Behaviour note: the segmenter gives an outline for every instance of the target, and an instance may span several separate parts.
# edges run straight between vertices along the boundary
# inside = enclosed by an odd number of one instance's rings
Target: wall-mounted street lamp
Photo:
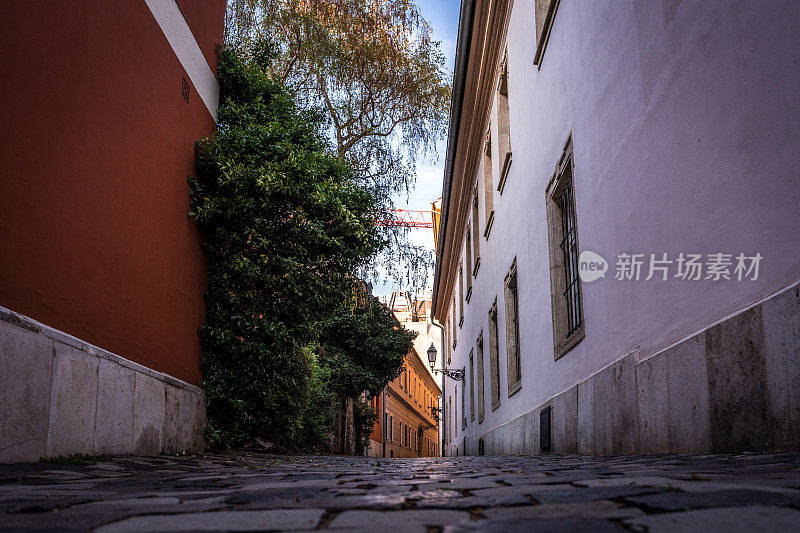
[[[443,366],[439,369],[435,368],[436,364],[437,350],[432,342],[427,351],[430,368],[433,374],[441,373],[450,378],[459,381],[463,381],[465,376],[465,369],[449,369]],[[432,415],[438,420],[439,413],[442,413],[442,418],[446,415],[445,411],[446,403],[446,380],[442,380],[442,409],[432,407]],[[446,446],[447,442],[446,429],[446,424],[441,427],[442,444],[441,445],[441,452],[442,456],[446,456]]]
[[[447,368],[435,369],[437,352],[433,342],[427,351],[430,368],[434,374],[441,373],[450,378],[459,381],[464,381],[465,369],[449,369]]]

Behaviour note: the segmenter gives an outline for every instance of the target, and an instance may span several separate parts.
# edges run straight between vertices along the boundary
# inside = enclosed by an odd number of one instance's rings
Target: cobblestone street
[[[770,454],[612,457],[554,456],[526,458],[504,456],[392,460],[363,458],[310,456],[288,457],[239,453],[185,457],[116,457],[88,466],[46,463],[0,465],[0,531],[48,530],[118,532],[141,531],[232,531],[315,530],[395,532],[466,531],[687,531],[800,531],[800,456]]]

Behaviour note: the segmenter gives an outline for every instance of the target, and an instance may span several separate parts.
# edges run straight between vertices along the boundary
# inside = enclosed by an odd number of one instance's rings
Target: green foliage
[[[369,439],[372,428],[377,420],[378,415],[368,402],[360,399],[353,402],[354,419],[354,423],[356,439],[356,444],[355,455],[363,455],[369,443]]]
[[[274,76],[291,86],[302,101],[318,106],[327,119],[326,133],[337,151],[375,192],[377,203],[389,218],[401,195],[410,191],[415,182],[417,164],[423,159],[436,157],[436,145],[446,135],[451,99],[451,84],[440,42],[433,38],[431,27],[413,0],[228,0],[226,14],[226,43],[247,43],[268,37],[274,42],[269,67]],[[384,238],[389,242],[361,274],[376,279],[388,278],[415,293],[425,288],[433,265],[433,253],[412,243],[405,228],[382,227]]]
[[[403,328],[390,310],[373,297],[367,297],[362,305],[333,315],[323,322],[320,341],[324,347],[321,358],[324,365],[330,369],[330,383],[333,391],[352,397],[356,397],[365,390],[376,394],[391,380],[399,375],[405,355],[411,351],[416,333]]]
[[[321,441],[328,422],[330,370],[319,363],[315,341],[321,324],[336,312],[353,284],[353,273],[384,245],[374,225],[377,215],[375,195],[355,178],[348,164],[333,153],[320,132],[324,125],[319,114],[299,108],[286,86],[264,74],[273,55],[268,47],[260,46],[248,53],[219,49],[220,108],[217,134],[196,144],[196,179],[190,179],[191,214],[204,231],[209,264],[206,322],[201,331],[204,345],[204,382],[208,406],[209,436],[216,445],[234,446],[251,437],[262,436],[290,449]]]

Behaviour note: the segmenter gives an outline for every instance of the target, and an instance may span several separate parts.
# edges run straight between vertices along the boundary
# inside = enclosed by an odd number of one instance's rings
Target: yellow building
[[[393,295],[389,306],[403,326],[418,333],[411,351],[405,357],[401,374],[387,385],[380,395],[372,399],[372,405],[378,414],[378,420],[373,429],[370,439],[368,454],[374,457],[423,457],[440,455],[440,441],[438,419],[435,415],[442,392],[436,380],[431,374],[423,358],[430,343],[438,344],[440,340],[438,329],[432,326],[428,321],[429,299],[411,302],[408,293],[398,292]]]
[[[402,372],[399,377],[389,383],[384,393],[386,410],[382,414],[385,439],[385,457],[414,457],[437,456],[439,451],[438,434],[439,436],[438,421],[434,416],[433,407],[437,407],[442,392],[416,352],[414,348],[405,358]]]

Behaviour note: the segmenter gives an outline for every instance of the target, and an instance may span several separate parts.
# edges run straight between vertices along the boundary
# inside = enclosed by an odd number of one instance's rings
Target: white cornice
[[[448,219],[443,238],[440,270],[435,299],[436,319],[443,323],[447,317],[449,299],[454,289],[458,263],[465,233],[472,192],[482,151],[484,135],[488,123],[499,72],[499,66],[504,50],[509,19],[513,6],[513,0],[476,0],[470,47],[470,60],[463,78],[464,93],[455,154],[450,154],[454,160],[447,211]]]
[[[175,0],[144,0],[192,83],[197,93],[204,103],[216,123],[219,95],[219,84],[183,15]]]

